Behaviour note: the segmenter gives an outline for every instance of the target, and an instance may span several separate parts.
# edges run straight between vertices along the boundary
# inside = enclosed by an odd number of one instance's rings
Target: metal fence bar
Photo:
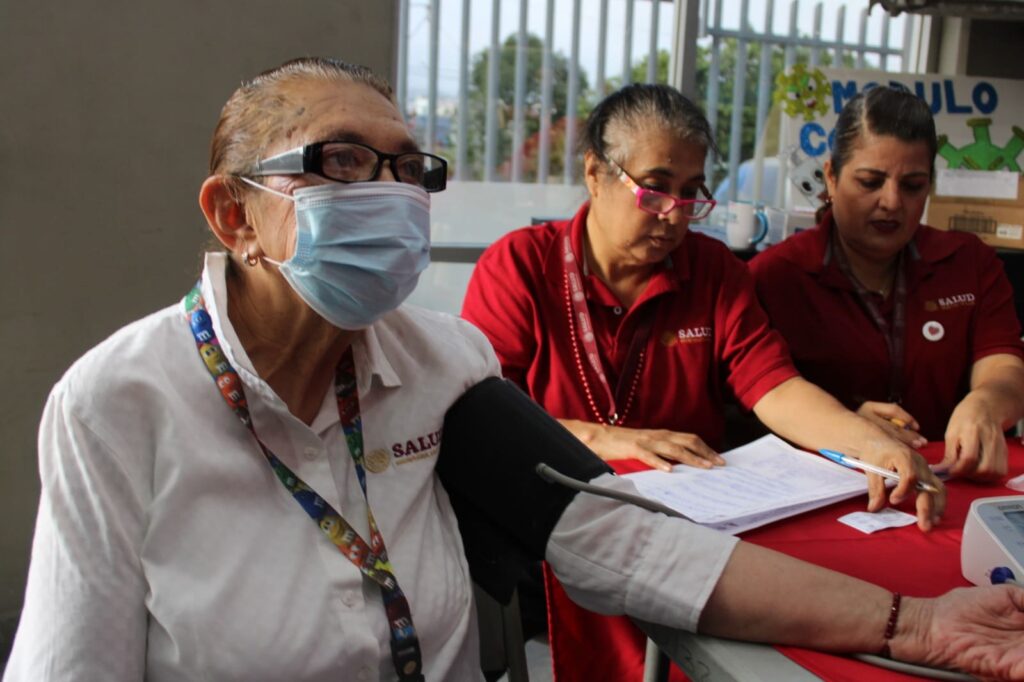
[[[427,112],[425,150],[431,153],[435,151],[437,138],[437,111],[438,89],[439,42],[440,16],[440,0],[431,0],[429,8],[430,38],[428,65],[429,78],[428,83],[428,108]]]
[[[461,39],[459,69],[458,119],[455,178],[459,180],[469,180],[468,163],[469,100],[468,93],[469,82],[470,22],[470,10],[471,0],[462,0],[461,25]]]
[[[715,0],[714,22],[711,29],[712,41],[707,88],[707,116],[713,133],[717,136],[718,128],[717,122],[718,115],[720,80],[720,57],[722,38],[717,32],[721,28],[722,6],[725,0]],[[714,159],[709,154],[705,163],[705,176],[709,179],[714,178]]]
[[[651,0],[651,13],[649,43],[647,71],[647,83],[655,83],[657,79],[658,55],[657,40],[659,28],[660,10],[660,0]]]
[[[777,177],[776,198],[776,206],[783,207],[785,203],[788,173],[788,127],[785,117],[780,116],[779,129],[779,168]],[[796,45],[792,42],[792,38],[798,35],[799,0],[793,0],[790,6],[789,27],[789,34],[790,41],[786,43],[784,51],[784,62],[783,67],[787,72],[796,62]]]
[[[842,68],[843,64],[845,41],[845,23],[846,5],[841,5],[838,10],[836,21],[836,37],[837,45],[834,50],[834,66]]]
[[[501,0],[492,0],[491,35],[488,70],[487,95],[487,102],[485,116],[485,150],[484,177],[485,181],[492,182],[496,179],[495,170],[497,159],[497,140],[498,136],[497,125],[498,89],[500,50],[500,8]]]
[[[816,67],[820,64],[821,42],[823,11],[823,6],[822,2],[818,2],[815,6],[814,10],[813,29],[813,38],[815,43],[811,48],[809,63],[811,67]]]
[[[672,44],[675,48],[669,56],[668,83],[689,97],[695,98],[697,90],[696,71],[698,48],[697,42],[701,24],[699,0],[676,0],[674,8]]]
[[[402,117],[407,116],[407,110],[408,52],[409,24],[409,0],[399,0],[398,29],[399,33],[396,76],[396,97]]]
[[[771,78],[771,60],[773,45],[767,40],[773,33],[774,0],[767,0],[766,5],[764,39],[761,43],[760,59],[758,81],[758,90],[755,141],[755,153],[753,198],[754,202],[760,202],[762,198],[764,171],[765,147],[764,134],[768,113],[772,87]]]
[[[537,181],[544,184],[548,182],[550,167],[550,149],[553,78],[552,51],[554,28],[554,0],[547,0],[544,41],[543,47],[542,62],[540,137],[540,145],[538,159],[538,170]]]
[[[883,50],[880,55],[881,69],[888,72],[888,50],[890,41],[889,37],[890,27],[890,15],[887,13],[883,15],[882,24],[882,29],[881,44]]]
[[[701,4],[699,17],[700,17],[698,33],[698,39],[706,37],[707,34],[706,27],[709,20],[709,0],[701,0]]]
[[[904,25],[903,38],[903,46],[901,62],[901,71],[908,73],[914,70],[911,64],[914,55],[913,54],[912,46],[914,42],[915,26],[918,33],[922,30],[922,17],[916,15],[912,17],[908,15],[904,15],[903,20]]]
[[[622,79],[623,85],[628,85],[632,83],[632,49],[635,9],[635,0],[625,0],[624,41],[623,64],[623,74]]]
[[[856,69],[864,69],[866,62],[867,35],[868,25],[868,9],[863,9],[860,13],[860,17],[858,45],[856,64]]]
[[[511,154],[511,178],[513,182],[520,182],[522,178],[525,140],[525,105],[526,93],[528,4],[527,0],[520,0],[519,23],[517,41],[515,68],[514,112],[513,117],[513,140]]]
[[[742,143],[743,123],[743,112],[745,101],[747,57],[747,40],[741,38],[737,44],[735,65],[733,73],[732,108],[731,116],[728,166],[730,180],[728,198],[732,200],[736,199],[738,190],[738,173]],[[748,22],[749,6],[749,0],[741,0],[740,27],[745,29]]]
[[[577,105],[579,89],[579,78],[578,69],[581,15],[581,0],[573,0],[573,14],[568,86],[565,122],[566,120],[563,178],[563,183],[569,185],[573,184],[574,178],[574,169]]]
[[[606,90],[605,82],[606,78],[606,51],[608,15],[608,0],[601,0],[599,14],[598,40],[595,91],[599,99],[604,97]]]

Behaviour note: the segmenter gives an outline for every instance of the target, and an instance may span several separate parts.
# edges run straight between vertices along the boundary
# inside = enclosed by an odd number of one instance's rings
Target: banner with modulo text
[[[928,103],[934,116],[939,140],[936,168],[959,168],[1021,172],[1024,160],[1024,81],[934,74],[910,74],[809,67],[801,64],[780,75],[776,81],[775,100],[782,110],[790,164],[790,176],[797,188],[810,199],[822,190],[820,167],[831,154],[838,114],[849,100],[859,93],[880,85],[902,88],[917,95]]]

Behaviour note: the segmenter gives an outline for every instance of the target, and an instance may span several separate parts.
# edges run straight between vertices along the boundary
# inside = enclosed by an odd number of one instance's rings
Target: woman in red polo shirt
[[[583,143],[585,179],[590,198],[573,218],[514,231],[488,248],[477,264],[465,298],[463,316],[478,326],[492,342],[505,373],[605,460],[639,459],[648,466],[665,469],[678,462],[705,467],[723,463],[716,453],[724,432],[723,401],[728,391],[775,432],[808,448],[831,447],[935,483],[922,459],[870,421],[856,416],[814,385],[798,377],[780,335],[771,330],[744,265],[718,241],[688,232],[689,221],[705,216],[713,204],[704,184],[705,153],[714,146],[711,129],[699,108],[669,86],[637,84],[622,89],[599,103],[588,119]],[[552,653],[559,680],[639,680],[643,657],[643,636],[627,619],[596,616],[574,606],[557,584],[549,583]],[[919,526],[928,529],[944,500],[917,497]],[[871,483],[869,508],[883,507],[885,490],[877,476]],[[893,502],[910,495],[903,480]]]
[[[829,199],[818,226],[762,253],[750,263],[759,296],[773,324],[786,339],[800,374],[912,445],[946,438],[945,462],[953,474],[985,479],[998,477],[1007,471],[1004,431],[1024,415],[1024,371],[1020,328],[1013,306],[1013,292],[995,252],[971,234],[939,231],[919,224],[932,181],[937,142],[933,118],[926,102],[909,93],[880,86],[852,99],[838,117],[832,158],[824,167]]]

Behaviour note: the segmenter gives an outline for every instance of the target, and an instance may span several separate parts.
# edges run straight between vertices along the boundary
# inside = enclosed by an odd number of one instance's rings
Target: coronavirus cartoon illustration
[[[822,71],[815,69],[811,71],[803,64],[796,64],[787,72],[779,73],[776,79],[775,101],[780,104],[787,115],[792,118],[802,115],[806,122],[822,116],[828,112],[831,93],[830,83]]]
[[[938,135],[938,154],[947,161],[949,168],[955,169],[962,168],[977,170],[1005,170],[1015,172],[1022,171],[1016,159],[1024,148],[1024,130],[1017,126],[1012,126],[1012,136],[1005,146],[995,145],[991,139],[990,129],[992,118],[971,118],[966,123],[973,131],[973,142],[960,147],[953,146],[946,135]]]

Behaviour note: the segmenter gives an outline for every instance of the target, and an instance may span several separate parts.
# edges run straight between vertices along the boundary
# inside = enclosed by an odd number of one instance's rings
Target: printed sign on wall
[[[934,116],[939,140],[937,167],[1021,172],[1024,156],[1024,81],[934,74],[909,74],[862,70],[814,68],[799,63],[776,79],[775,100],[782,108],[790,152],[790,176],[797,188],[810,200],[820,192],[821,168],[834,146],[835,122],[844,105],[857,94],[879,85],[903,88],[917,95],[928,103]]]

